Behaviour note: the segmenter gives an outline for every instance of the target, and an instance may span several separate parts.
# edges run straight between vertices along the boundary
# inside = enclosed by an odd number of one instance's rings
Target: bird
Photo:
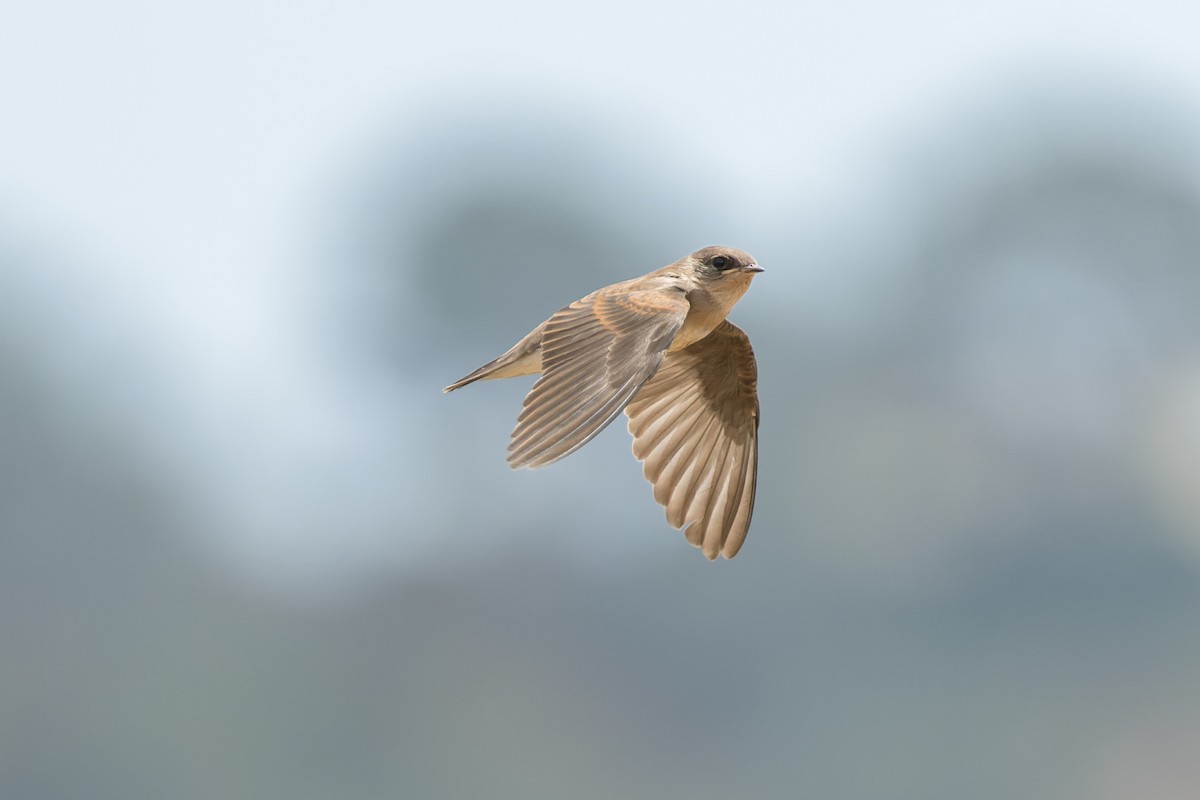
[[[508,462],[513,468],[546,466],[578,450],[625,411],[634,451],[670,526],[685,529],[685,538],[709,559],[734,558],[744,542],[752,517],[756,488],[760,405],[757,394],[757,364],[747,334],[725,318],[763,268],[748,253],[731,247],[709,246],[643,276],[603,287],[557,311],[503,354],[442,389],[448,393],[475,382],[541,373],[525,398],[508,447]]]

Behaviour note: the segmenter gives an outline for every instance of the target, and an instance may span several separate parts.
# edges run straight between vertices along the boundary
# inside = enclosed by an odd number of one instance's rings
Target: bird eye
[[[712,265],[719,270],[725,269],[729,260],[726,256],[717,256],[712,259]]]

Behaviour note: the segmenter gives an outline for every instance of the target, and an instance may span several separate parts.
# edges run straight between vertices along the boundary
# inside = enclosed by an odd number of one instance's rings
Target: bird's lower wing
[[[681,327],[690,307],[683,293],[671,287],[632,292],[619,283],[588,296],[559,311],[545,323],[542,340],[542,374],[526,397],[510,442],[508,461],[514,467],[547,465],[575,451],[606,427],[623,409],[658,368],[665,351]]]
[[[644,462],[644,475],[653,484],[655,498],[665,509],[668,522],[676,528],[688,525],[684,535],[710,559],[720,554],[731,559],[741,547],[750,524],[755,497],[759,411],[756,362],[746,333],[727,321],[703,339],[681,350],[667,354],[656,373],[626,407],[635,456]]]

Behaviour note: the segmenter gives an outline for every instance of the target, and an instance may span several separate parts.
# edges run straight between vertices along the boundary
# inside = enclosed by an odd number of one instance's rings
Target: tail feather
[[[496,359],[475,370],[466,376],[458,380],[443,388],[443,393],[448,393],[467,385],[487,377],[489,373],[497,369],[497,366],[500,359]]]
[[[541,337],[546,323],[542,323],[505,353],[444,388],[443,392],[448,393],[476,381],[505,378],[539,373],[541,369]]]

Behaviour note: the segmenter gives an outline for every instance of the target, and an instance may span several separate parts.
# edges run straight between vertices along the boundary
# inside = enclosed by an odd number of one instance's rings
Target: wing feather
[[[676,528],[685,527],[686,540],[701,548],[709,559],[722,555],[731,559],[742,546],[752,518],[757,473],[759,404],[757,396],[757,369],[750,342],[743,331],[726,321],[703,339],[681,350],[667,354],[658,370],[626,407],[635,456],[644,463],[644,474],[653,485],[655,499],[664,506],[668,522]]]
[[[669,284],[632,291],[627,282],[600,290],[561,310],[546,322],[542,342],[542,374],[526,397],[509,445],[509,463],[514,467],[539,467],[565,457],[587,443],[617,416],[657,370],[665,352],[682,325],[690,307],[682,291]]]

